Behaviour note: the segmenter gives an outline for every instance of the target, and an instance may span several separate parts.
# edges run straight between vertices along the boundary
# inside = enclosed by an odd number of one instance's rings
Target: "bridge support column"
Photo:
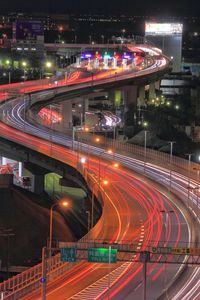
[[[123,98],[122,91],[119,89],[113,90],[115,89],[111,90],[110,89],[108,96],[109,100],[112,104],[113,107],[117,109],[118,108],[123,104]]]
[[[154,99],[156,97],[155,84],[156,83],[150,83],[149,86],[149,100]]]
[[[129,105],[130,104],[134,103],[136,107],[137,103],[137,95],[138,91],[137,90],[137,86],[131,85],[127,86],[125,86],[119,89],[109,91],[109,99],[112,103],[115,108],[119,108],[122,104],[123,105],[127,108]]]
[[[7,158],[6,157],[2,157],[2,163],[1,161],[2,165],[6,165],[7,163]]]
[[[135,104],[133,105],[137,106],[137,102],[138,90],[137,86],[131,85],[127,86],[126,85],[123,89],[123,96],[125,108],[129,108],[127,107],[131,104]]]
[[[19,162],[19,168],[18,173],[19,171],[19,177],[22,177],[23,175],[23,163],[21,162]]]
[[[85,112],[89,111],[89,99],[84,97],[83,99],[84,101],[84,115],[85,113]]]
[[[49,170],[45,169],[34,164],[29,162],[25,162],[24,165],[26,176],[30,177],[31,179],[31,186],[30,190],[35,193],[38,194],[42,194],[44,191],[44,178],[45,174],[49,172]]]
[[[62,119],[61,123],[63,128],[66,129],[72,128],[72,104],[71,100],[67,100],[63,102],[62,101],[61,107],[62,105]]]
[[[146,106],[145,99],[145,86],[140,86],[139,89],[139,96],[137,100],[137,106],[140,106],[138,107],[142,106]]]
[[[83,98],[79,98],[73,99],[73,114],[79,119],[79,123],[80,125],[84,124],[85,120],[85,112],[88,111],[89,102],[88,98],[84,97]],[[77,123],[76,125],[78,125]]]
[[[37,175],[31,174],[31,191],[37,194],[42,194],[44,191],[44,175]]]

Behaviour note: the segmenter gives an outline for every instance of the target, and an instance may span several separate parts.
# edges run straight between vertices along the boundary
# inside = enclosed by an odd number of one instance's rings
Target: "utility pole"
[[[44,247],[42,249],[42,277],[40,281],[42,285],[41,288],[41,292],[42,300],[46,300],[46,292],[47,276],[47,249],[48,248]]]

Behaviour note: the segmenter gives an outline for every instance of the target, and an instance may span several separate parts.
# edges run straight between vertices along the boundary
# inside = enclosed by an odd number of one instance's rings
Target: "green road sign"
[[[116,263],[117,261],[117,249],[101,248],[88,248],[88,261],[91,262],[108,263]]]
[[[60,260],[64,262],[76,262],[76,248],[61,248],[61,255]]]

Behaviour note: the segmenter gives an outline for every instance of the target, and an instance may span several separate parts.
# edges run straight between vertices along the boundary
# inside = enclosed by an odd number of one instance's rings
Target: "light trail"
[[[160,207],[167,212],[170,207],[174,211],[178,208],[172,204],[165,193],[161,193],[148,183],[144,182],[130,171],[121,168],[116,175],[113,170],[108,168],[106,172],[107,176],[111,176],[111,186],[106,187],[103,213],[99,223],[93,228],[89,234],[93,238],[107,239],[108,235],[111,242],[122,242],[123,240],[136,243],[138,244],[138,249],[146,249],[146,243],[152,242],[156,246],[162,237],[163,218],[159,216],[159,210],[155,209]],[[40,152],[53,157],[59,160],[65,156],[64,162],[72,166],[76,167],[76,153],[70,150],[71,144],[71,140],[60,134],[54,134],[23,121],[23,112],[26,101],[22,103],[14,103],[11,111],[6,116],[8,122],[13,126],[21,130],[25,130],[33,136],[31,136],[0,123],[0,130],[3,137],[16,141]],[[138,264],[133,262],[124,265],[124,268],[110,287],[110,296],[116,297],[130,284],[136,283],[138,275],[141,271],[141,267],[138,268]],[[187,231],[187,224],[182,225],[183,214],[179,212],[174,214],[177,224],[177,229],[172,232],[172,221],[170,215],[168,219],[168,230],[165,245],[172,244],[176,245],[180,242],[181,232]],[[160,182],[161,179],[168,183],[169,170],[146,163],[146,175]],[[98,166],[99,160],[94,157],[99,156],[102,150],[97,147],[92,146],[82,143],[82,153],[89,151],[90,157],[90,167],[94,174],[98,174]],[[115,153],[115,160],[127,167],[131,170],[135,170],[142,174],[143,171],[143,163],[138,160]],[[177,173],[173,172],[172,177],[172,188],[187,197],[186,189],[187,178]],[[157,282],[157,278],[163,275],[163,267],[156,263],[149,269],[148,274],[152,278],[152,282]],[[87,263],[81,272],[86,275],[88,270],[92,271],[94,276],[98,275],[95,271],[102,273],[101,266],[93,267],[97,264],[91,264]],[[196,281],[198,274],[194,273],[188,281],[190,285]],[[198,294],[198,288],[194,288],[190,295],[194,296]],[[106,230],[106,224],[109,224],[108,216],[112,221],[113,225]],[[75,73],[74,78],[80,82],[80,74]],[[106,296],[107,288],[100,292],[102,297]],[[107,158],[111,159],[112,155],[104,154],[102,160]],[[66,286],[67,280],[62,286],[56,288],[60,291]],[[104,78],[104,74],[102,74],[92,79]],[[194,196],[192,200],[197,207],[197,200]],[[80,274],[75,274],[73,278],[78,280]],[[186,289],[182,291],[182,295],[189,293]],[[156,66],[165,64],[163,59]],[[137,222],[138,226],[133,223],[133,216]],[[86,276],[89,285],[90,277]],[[180,268],[177,266],[176,275]],[[194,186],[196,181],[191,181]],[[48,293],[54,296],[50,290]],[[134,227],[138,228],[133,232]],[[121,182],[119,186],[117,182]],[[140,71],[145,73],[145,70]],[[100,282],[100,279],[95,282]],[[123,265],[118,264],[119,267]],[[140,286],[137,290],[139,292]],[[67,150],[66,145],[69,147]]]

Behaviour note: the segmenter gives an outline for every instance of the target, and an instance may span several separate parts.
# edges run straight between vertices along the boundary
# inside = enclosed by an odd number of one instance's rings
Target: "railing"
[[[88,133],[81,136],[81,141],[96,147],[101,147],[105,149],[108,148],[112,148],[115,153],[123,155],[143,161],[145,160],[145,163],[151,164],[155,164],[160,167],[166,169],[170,167],[172,171],[181,171],[186,177],[190,173],[191,178],[196,179],[197,177],[197,172],[194,170],[200,168],[199,163],[190,162],[186,159],[178,157],[174,155],[170,156],[170,154],[162,152],[157,150],[146,148],[136,145],[129,143],[122,142],[108,138],[102,137],[101,136],[102,142],[97,145],[93,135]]]

